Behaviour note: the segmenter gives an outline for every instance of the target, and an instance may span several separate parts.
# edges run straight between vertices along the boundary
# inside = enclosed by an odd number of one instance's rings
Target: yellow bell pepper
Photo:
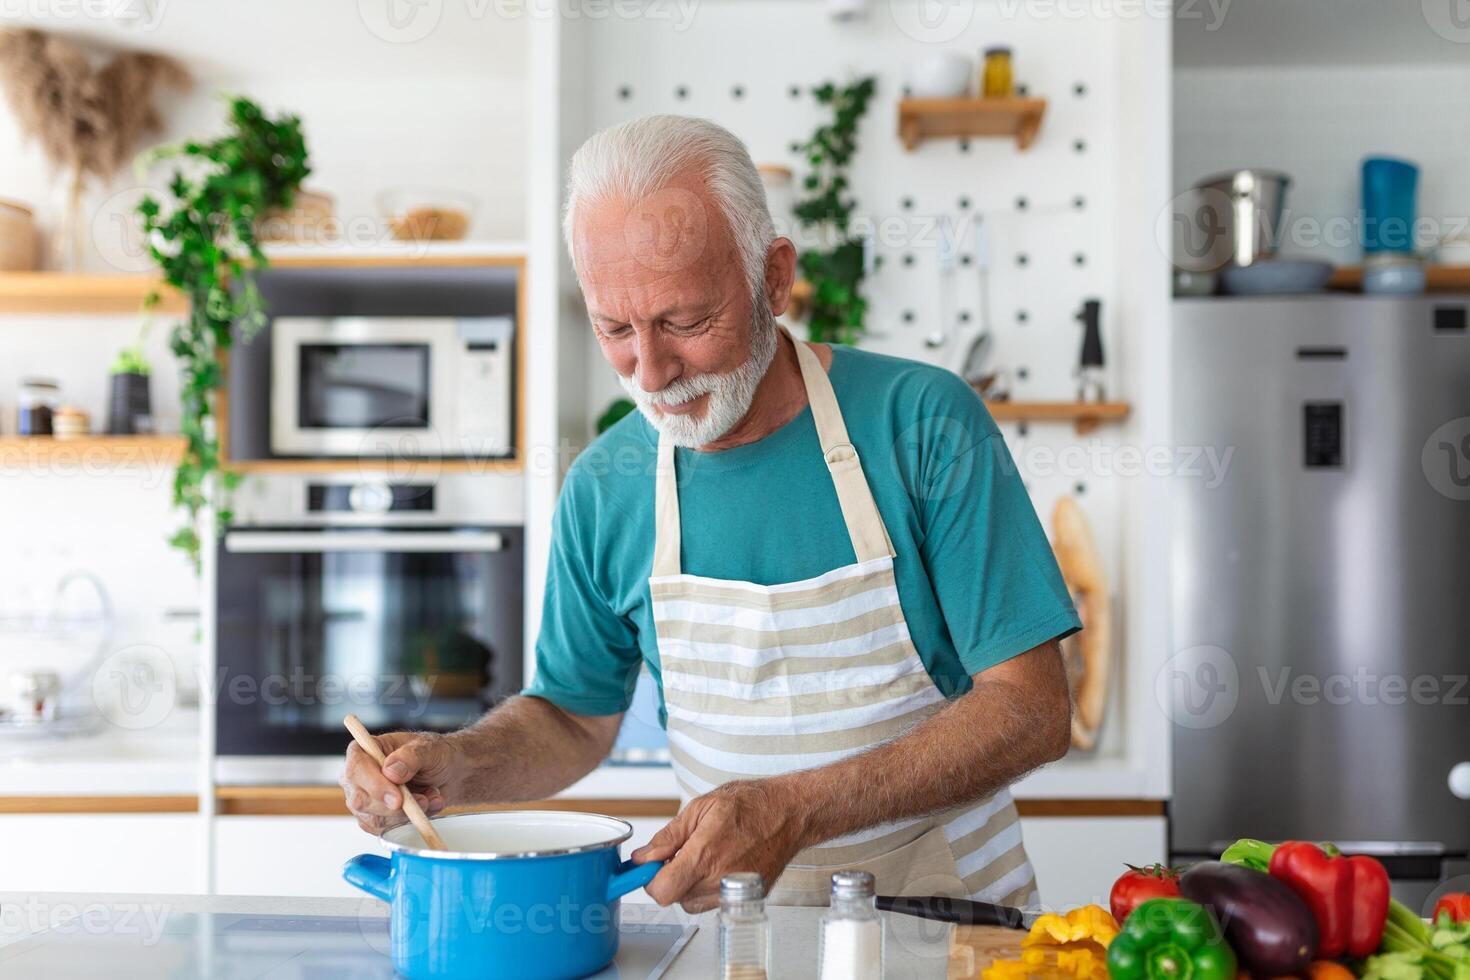
[[[1065,946],[1072,943],[1087,942],[1093,943],[1105,950],[1119,931],[1118,924],[1107,910],[1097,905],[1086,905],[1074,909],[1064,915],[1048,914],[1039,917],[1022,943],[1022,948]]]

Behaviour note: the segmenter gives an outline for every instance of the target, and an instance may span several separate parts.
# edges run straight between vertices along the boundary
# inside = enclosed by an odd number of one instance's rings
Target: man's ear
[[[773,316],[781,316],[789,306],[792,288],[795,280],[797,257],[795,245],[787,238],[778,236],[768,250],[766,258],[764,286],[766,299]]]

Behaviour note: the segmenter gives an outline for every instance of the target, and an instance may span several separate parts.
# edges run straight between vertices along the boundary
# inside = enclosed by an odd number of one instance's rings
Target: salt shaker
[[[876,884],[873,874],[861,871],[842,871],[832,875],[830,905],[822,920],[820,938],[820,980],[881,980],[883,973],[883,929],[875,907]]]
[[[765,890],[762,877],[756,873],[738,873],[722,877],[720,884],[719,936],[720,940],[720,980],[766,980],[769,974],[770,925],[765,906]]]

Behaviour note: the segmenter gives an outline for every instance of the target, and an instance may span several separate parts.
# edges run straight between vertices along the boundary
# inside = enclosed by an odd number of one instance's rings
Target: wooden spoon
[[[402,810],[432,850],[447,851],[448,847],[435,829],[407,786],[400,786],[400,793]],[[385,763],[385,756],[377,742],[354,714],[349,714],[344,718],[344,723],[358,745],[381,766]]]

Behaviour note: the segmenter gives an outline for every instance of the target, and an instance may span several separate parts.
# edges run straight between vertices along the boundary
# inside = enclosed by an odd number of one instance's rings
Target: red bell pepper
[[[1431,921],[1438,923],[1442,914],[1447,915],[1452,922],[1457,923],[1470,922],[1470,894],[1462,893],[1450,893],[1441,897],[1436,904]]]
[[[1356,957],[1365,957],[1377,951],[1387,917],[1390,892],[1388,875],[1381,863],[1369,857],[1330,856],[1315,844],[1308,842],[1288,842],[1279,846],[1270,858],[1269,873],[1289,885],[1311,909],[1320,930],[1319,959],[1334,959],[1346,953]]]

